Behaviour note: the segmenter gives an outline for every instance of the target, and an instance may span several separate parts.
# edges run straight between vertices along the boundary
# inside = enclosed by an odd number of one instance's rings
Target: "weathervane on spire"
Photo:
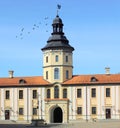
[[[59,4],[57,4],[57,16],[59,11],[61,9],[61,5]]]

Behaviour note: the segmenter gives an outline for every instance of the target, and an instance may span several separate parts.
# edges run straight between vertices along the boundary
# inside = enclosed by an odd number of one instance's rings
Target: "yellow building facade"
[[[43,76],[25,77],[14,77],[14,72],[9,70],[9,77],[4,78],[0,78],[0,120],[7,120],[20,121],[24,122],[25,121],[30,122],[35,119],[44,119],[48,123],[64,123],[87,120],[86,121],[97,119],[99,120],[112,119],[120,119],[120,74],[110,74],[110,69],[106,68],[105,74],[81,75],[73,75],[73,54],[74,48],[69,44],[69,40],[65,36],[63,30],[63,23],[61,18],[57,15],[53,21],[52,28],[53,26],[53,31],[46,44],[42,49],[43,55]]]

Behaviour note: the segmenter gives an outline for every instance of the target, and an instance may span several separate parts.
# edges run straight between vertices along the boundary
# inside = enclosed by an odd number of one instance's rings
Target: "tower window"
[[[67,98],[67,89],[63,89],[63,98]]]
[[[57,54],[55,57],[55,62],[58,62],[59,60],[59,58]]]
[[[59,88],[60,87],[56,86],[54,88],[54,98],[59,98]]]
[[[68,61],[68,57],[67,55],[65,59],[66,61],[67,63]]]
[[[50,98],[50,89],[47,89],[47,98]]]
[[[70,71],[66,70],[66,79],[70,78],[69,77],[69,72]]]
[[[54,79],[59,79],[59,68],[55,68],[54,71]]]
[[[48,71],[46,71],[46,79],[48,79]]]
[[[46,63],[48,63],[48,55],[46,58]]]

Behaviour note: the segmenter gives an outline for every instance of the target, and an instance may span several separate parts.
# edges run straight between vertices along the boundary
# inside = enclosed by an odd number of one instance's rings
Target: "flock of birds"
[[[32,27],[31,31],[27,31],[25,30],[24,26],[23,28],[21,28],[20,33],[18,35],[16,35],[16,38],[23,39],[25,33],[28,34],[28,35],[32,33],[32,31],[34,31],[40,28],[41,22],[38,23],[38,24],[35,24]],[[44,19],[46,22],[45,22],[45,26],[47,26],[48,25],[48,22],[47,21],[50,18],[46,17]],[[46,29],[46,32],[48,32],[48,30]],[[26,31],[26,32],[25,32]]]

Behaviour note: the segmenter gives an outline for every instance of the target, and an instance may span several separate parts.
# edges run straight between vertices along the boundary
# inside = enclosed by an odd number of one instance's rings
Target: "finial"
[[[57,15],[58,17],[58,13],[61,8],[61,5],[59,4],[57,4]]]

